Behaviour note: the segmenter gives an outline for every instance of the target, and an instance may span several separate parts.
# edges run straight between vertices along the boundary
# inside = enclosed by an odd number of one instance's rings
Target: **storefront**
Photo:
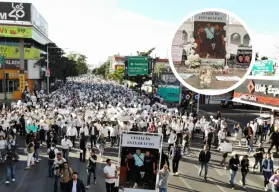
[[[46,44],[51,43],[48,37],[48,24],[32,4],[26,3],[0,2],[0,12],[2,16],[0,24],[0,56],[5,57],[5,71],[4,73],[2,64],[0,68],[0,99],[4,98],[5,91],[8,99],[21,99],[21,92],[26,88],[32,92],[34,87],[41,87],[37,82],[41,83],[42,76],[41,75],[41,66],[37,64],[41,58],[41,54],[47,54],[42,50],[46,50]],[[22,13],[25,13],[20,16],[10,16],[15,6],[20,7]],[[23,59],[20,51],[24,52],[24,68],[20,61]],[[6,81],[6,90],[4,90],[5,77],[8,77]]]
[[[279,82],[274,80],[253,79],[253,76],[250,76],[245,82],[234,91],[234,101],[237,102],[254,106],[257,106],[262,108],[271,109],[272,113],[270,114],[274,120],[274,114],[279,111]]]

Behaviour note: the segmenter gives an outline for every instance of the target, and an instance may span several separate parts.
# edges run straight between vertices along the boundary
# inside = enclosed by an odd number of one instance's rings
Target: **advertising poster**
[[[0,56],[4,56],[6,60],[7,59],[20,59],[20,48],[15,46],[8,46],[0,45]],[[39,60],[40,58],[40,51],[39,49],[31,48],[24,48],[24,59],[27,60]]]
[[[226,31],[222,29],[226,25],[227,19],[227,15],[223,13],[217,12],[204,12],[194,16],[194,39],[198,46],[195,50],[195,53],[199,55],[202,60],[207,59],[225,59],[226,51],[226,43],[224,39],[226,36]]]
[[[183,35],[183,31],[179,30],[178,30],[175,35],[173,40],[172,47],[172,52],[171,50],[173,62],[177,64],[181,64],[183,51],[183,47],[182,46],[184,42]]]
[[[173,102],[178,102],[179,100],[180,91],[180,87],[178,86],[173,86],[168,85],[164,86],[159,86],[157,92],[157,93],[164,101]]]
[[[248,49],[250,48],[246,49],[238,49],[236,57],[236,63],[234,67],[243,68],[249,68],[252,58],[252,49]]]
[[[255,62],[252,68],[252,75],[255,76],[273,76],[274,74],[274,62],[271,60],[262,60],[258,61],[255,61]]]
[[[19,76],[19,80],[20,92],[23,92],[25,89],[25,74],[20,74]]]
[[[11,21],[19,21],[30,22],[31,20],[31,3],[24,3],[6,2],[0,2],[0,20]]]
[[[4,37],[19,38],[32,38],[32,28],[30,27],[14,26],[4,26],[0,25],[0,37]]]
[[[150,135],[134,134],[124,133],[122,136],[121,154],[120,171],[120,187],[124,189],[125,192],[156,192],[156,175],[159,168],[159,153],[161,140],[161,136]]]

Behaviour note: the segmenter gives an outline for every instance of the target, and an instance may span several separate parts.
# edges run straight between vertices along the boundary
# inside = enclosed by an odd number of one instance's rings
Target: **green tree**
[[[56,44],[52,43],[51,43],[44,46],[44,51],[47,52],[47,47],[49,47],[48,51],[49,67],[51,76],[50,77],[50,81],[52,82],[57,79],[63,80],[64,79],[69,76],[74,76],[78,75],[75,67],[75,63],[71,61],[66,57],[64,55],[65,53],[63,49],[59,48]],[[47,54],[41,54],[41,58],[36,64],[36,65],[40,65],[43,69],[47,67]],[[46,72],[42,71],[41,76],[45,78],[45,73]]]
[[[111,62],[107,61],[105,62],[99,67],[92,70],[92,73],[95,75],[99,75],[105,78],[106,78],[107,74],[108,76],[110,63]]]
[[[119,82],[121,84],[123,83],[124,79],[124,68],[120,68],[116,69],[113,73],[108,74],[108,79],[109,79]]]
[[[71,60],[75,62],[75,66],[77,70],[78,74],[78,75],[85,74],[88,72],[87,59],[88,58],[84,55],[79,53],[71,52],[68,56],[69,60]]]

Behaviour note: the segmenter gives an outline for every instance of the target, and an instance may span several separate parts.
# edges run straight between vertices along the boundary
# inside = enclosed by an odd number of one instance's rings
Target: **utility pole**
[[[152,100],[154,97],[154,91],[155,81],[155,77],[154,70],[156,62],[156,58],[151,58],[151,62],[152,66],[151,70],[152,84]]]
[[[49,70],[49,48],[47,45],[47,69],[45,70]],[[47,95],[49,95],[49,85],[50,87],[49,82],[49,75],[46,76],[47,80]]]

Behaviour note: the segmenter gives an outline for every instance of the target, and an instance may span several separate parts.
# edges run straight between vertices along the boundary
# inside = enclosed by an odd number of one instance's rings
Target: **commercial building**
[[[270,109],[272,113],[270,114],[272,121],[276,120],[279,109],[279,85],[278,68],[273,60],[265,60],[263,61],[258,61],[253,65],[252,72],[245,82],[234,91],[234,101],[237,102],[250,105]]]
[[[4,99],[4,88],[6,86],[7,98],[10,99],[17,99],[21,98],[21,92],[27,88],[31,91],[35,88],[38,89],[44,88],[45,83],[41,74],[42,69],[38,62],[41,58],[41,54],[47,54],[42,50],[45,50],[45,44],[52,43],[48,36],[48,24],[45,20],[32,4],[26,3],[0,2],[0,55],[5,57],[5,66],[2,65],[0,71],[0,99]],[[4,73],[8,74],[8,78],[5,86]]]

